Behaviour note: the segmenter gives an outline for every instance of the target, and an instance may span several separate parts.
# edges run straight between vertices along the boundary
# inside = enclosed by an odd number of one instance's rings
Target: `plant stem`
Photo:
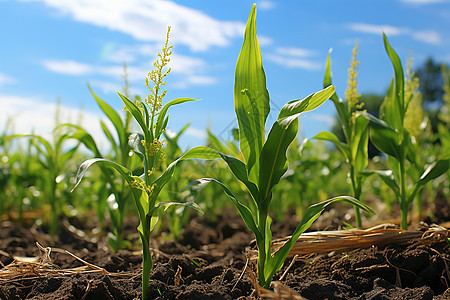
[[[401,221],[401,229],[407,229],[407,220],[409,205],[407,201],[406,188],[406,179],[405,162],[403,158],[405,156],[401,156],[399,160],[400,168],[400,195]]]
[[[267,255],[271,256],[270,249],[270,241],[266,241],[266,232],[267,220],[268,212],[267,207],[262,207],[263,205],[259,208],[258,215],[259,219],[258,228],[261,233],[263,240],[257,243],[258,251],[258,270],[257,268],[258,274],[258,280],[260,285],[264,288],[268,288],[269,283],[270,285],[271,278],[268,280],[266,280],[265,275],[265,271],[267,259]]]
[[[353,194],[354,198],[360,200],[361,190],[361,186],[359,186],[355,175],[356,172],[354,167],[355,166],[351,165],[351,178]],[[355,212],[355,221],[358,228],[362,227],[361,213],[359,208],[356,206],[354,206]]]

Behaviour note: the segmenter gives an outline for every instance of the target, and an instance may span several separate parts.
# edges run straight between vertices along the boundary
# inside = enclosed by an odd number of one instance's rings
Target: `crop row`
[[[138,231],[143,247],[143,294],[145,298],[152,263],[150,249],[150,233],[161,226],[167,227],[175,240],[194,209],[214,217],[227,205],[234,204],[242,219],[255,236],[258,249],[258,281],[261,286],[268,287],[275,272],[281,268],[288,253],[298,237],[318,218],[326,206],[337,201],[348,202],[355,207],[355,226],[363,226],[362,210],[367,212],[366,216],[385,213],[367,206],[366,195],[374,195],[385,202],[391,211],[396,204],[400,208],[401,228],[407,228],[409,214],[415,202],[417,213],[422,213],[423,199],[429,204],[438,192],[449,198],[450,123],[447,114],[442,114],[438,133],[430,131],[426,112],[422,108],[416,79],[408,66],[405,77],[403,66],[387,37],[383,35],[384,46],[393,68],[394,77],[381,106],[379,118],[366,112],[357,90],[357,45],[354,50],[349,71],[348,87],[344,98],[339,98],[332,83],[330,59],[328,55],[322,90],[301,99],[288,102],[282,107],[274,124],[265,124],[271,106],[256,31],[256,9],[255,5],[248,19],[243,46],[237,62],[234,89],[234,104],[238,126],[235,140],[223,142],[209,131],[207,145],[183,151],[177,141],[189,125],[173,135],[165,131],[169,123],[168,108],[196,100],[189,98],[178,98],[164,103],[166,92],[164,88],[172,47],[168,44],[170,28],[167,33],[166,42],[145,81],[150,93],[144,98],[130,96],[126,90],[118,95],[125,105],[124,112],[118,112],[91,91],[94,99],[112,125],[108,126],[102,120],[99,125],[110,145],[100,148],[95,138],[79,124],[57,124],[50,140],[36,134],[19,135],[5,132],[1,135],[0,216],[23,218],[30,215],[49,228],[51,236],[57,235],[63,217],[73,216],[94,217],[101,229],[108,220],[112,229],[108,234],[109,245],[115,251],[131,245],[122,232],[125,218],[135,212],[140,221]],[[308,140],[298,141],[298,117],[322,105],[326,101],[333,101],[344,136],[343,141],[331,132],[322,132]],[[271,246],[271,223],[273,217],[280,221],[292,211],[299,217],[299,224],[286,244],[273,254]],[[446,108],[450,107],[450,83],[448,70],[444,70]],[[382,154],[374,159],[369,158],[368,147],[370,141]],[[323,141],[332,142],[333,147]]]

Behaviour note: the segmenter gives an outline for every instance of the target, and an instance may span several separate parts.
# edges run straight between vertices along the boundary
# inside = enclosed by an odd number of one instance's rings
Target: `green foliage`
[[[271,247],[272,235],[270,227],[269,205],[272,199],[273,188],[278,184],[288,168],[287,149],[297,136],[298,126],[298,118],[301,113],[315,109],[325,102],[334,92],[334,86],[330,86],[303,99],[290,101],[283,106],[278,115],[277,121],[273,123],[266,140],[265,138],[265,121],[270,108],[260,50],[256,34],[256,5],[254,5],[248,19],[243,46],[237,62],[235,80],[235,104],[236,114],[239,126],[239,142],[244,161],[217,151],[218,156],[226,163],[233,174],[248,189],[250,196],[247,204],[237,199],[230,189],[217,179],[205,178],[196,181],[190,185],[208,182],[216,182],[235,205],[248,228],[255,234],[258,251],[258,280],[260,285],[267,289],[276,271],[281,268],[287,255],[297,239],[317,218],[326,206],[335,201],[346,201],[358,206],[367,211],[372,211],[368,207],[352,197],[343,196],[327,200],[309,207],[300,223],[286,244],[273,254]]]
[[[45,171],[46,169],[47,176],[45,176],[43,189],[45,189],[48,197],[48,201],[51,210],[49,227],[52,240],[59,231],[60,225],[60,217],[62,214],[63,201],[57,192],[57,185],[61,180],[63,174],[67,164],[74,155],[79,145],[78,143],[74,146],[68,149],[64,148],[66,140],[73,138],[69,133],[57,134],[59,128],[57,127],[54,131],[54,141],[53,143],[41,136],[32,134],[24,135],[12,135],[8,138],[30,138],[30,145],[37,151],[39,162]]]
[[[170,228],[170,238],[177,239],[195,209],[205,211],[208,219],[221,214],[227,205],[235,206],[246,225],[255,234],[258,251],[257,270],[259,285],[267,287],[297,239],[314,221],[327,206],[336,201],[344,201],[370,212],[370,208],[359,200],[374,195],[384,199],[389,211],[396,200],[400,204],[403,229],[407,224],[408,210],[415,199],[420,210],[422,197],[433,200],[434,193],[441,192],[448,199],[450,147],[450,136],[448,128],[449,72],[443,67],[444,89],[444,105],[439,115],[438,132],[430,130],[430,112],[420,110],[422,98],[417,85],[417,79],[411,71],[403,72],[400,59],[384,37],[385,47],[394,68],[394,78],[378,114],[363,96],[359,97],[357,90],[356,49],[349,72],[349,86],[344,100],[338,98],[332,85],[330,55],[327,59],[323,89],[303,99],[290,101],[283,106],[273,124],[266,124],[270,108],[265,75],[256,32],[256,10],[254,6],[247,22],[244,41],[236,66],[234,93],[234,105],[239,128],[233,130],[233,139],[225,141],[208,130],[207,147],[196,147],[185,152],[180,148],[179,139],[186,131],[187,125],[174,134],[167,130],[170,107],[195,99],[179,98],[163,104],[165,79],[170,71],[167,67],[172,48],[166,43],[146,80],[150,95],[142,99],[129,97],[126,75],[124,91],[118,94],[126,110],[121,114],[91,91],[96,102],[112,126],[101,120],[100,127],[109,143],[105,149],[101,147],[96,138],[79,125],[65,124],[55,127],[52,141],[37,134],[17,135],[12,133],[12,126],[0,135],[0,218],[42,218],[44,226],[49,225],[52,235],[57,233],[60,218],[74,215],[103,225],[104,219],[110,222],[109,245],[115,251],[131,245],[123,233],[124,222],[131,213],[132,202],[140,222],[138,232],[143,249],[143,297],[145,297],[152,265],[150,249],[150,234],[156,230]],[[343,136],[324,131],[314,137],[320,141],[298,143],[299,115],[320,106],[329,98],[334,102]],[[294,211],[302,218],[287,243],[273,254],[272,247],[271,217],[282,223]],[[370,160],[367,151],[368,137],[385,156]],[[72,166],[83,160],[76,179],[73,175]],[[67,194],[67,187],[75,185],[76,189],[73,194]],[[328,148],[325,141],[331,142],[338,148]],[[360,111],[362,101],[369,113]],[[329,198],[347,193],[353,195]],[[180,191],[186,184],[191,188]],[[226,196],[232,201],[223,201]]]
[[[152,261],[149,247],[150,235],[158,220],[158,210],[172,205],[183,204],[198,208],[194,203],[157,202],[158,197],[165,186],[172,178],[176,166],[180,161],[200,157],[208,157],[208,153],[204,155],[202,146],[190,150],[167,166],[166,170],[161,170],[161,175],[157,178],[154,173],[160,168],[165,156],[162,148],[164,141],[160,139],[168,124],[168,109],[172,106],[194,100],[189,98],[174,99],[163,106],[162,101],[166,93],[162,88],[165,84],[164,79],[171,69],[164,70],[170,59],[172,45],[168,47],[168,41],[170,28],[169,26],[166,42],[154,65],[154,69],[147,75],[146,84],[150,91],[144,102],[138,99],[134,103],[122,94],[118,93],[126,107],[127,111],[131,114],[140,127],[142,134],[134,134],[129,137],[129,143],[135,153],[142,158],[144,173],[139,176],[135,175],[121,163],[102,158],[93,158],[82,163],[77,174],[77,183],[74,189],[78,186],[90,166],[96,163],[102,166],[111,168],[118,172],[130,187],[137,210],[140,222],[138,230],[143,247],[143,273],[142,280],[143,296],[145,300],[152,266]],[[113,123],[119,135],[119,146],[125,145],[121,142],[126,139],[126,132],[119,116],[105,103],[96,98],[102,109],[108,116]],[[150,81],[155,84],[151,88]]]
[[[357,71],[356,67],[358,63],[356,59],[357,45],[353,51],[353,56],[349,70],[349,77],[345,100],[340,99],[335,92],[330,98],[333,102],[337,111],[346,142],[341,142],[338,137],[331,132],[321,132],[313,137],[313,138],[332,142],[343,154],[350,167],[350,171],[348,175],[352,185],[353,197],[360,199],[364,182],[367,177],[370,173],[363,172],[368,165],[369,156],[368,155],[368,144],[369,130],[368,125],[369,121],[363,116],[360,110],[361,106],[359,102],[359,94],[357,94],[357,85],[356,81]],[[330,55],[328,55],[324,80],[324,87],[331,86],[331,78]],[[361,218],[359,208],[355,206],[355,217],[358,228],[362,226]]]
[[[431,163],[427,168],[423,167],[417,179],[414,174],[408,183],[408,177],[411,173],[408,170],[408,163],[412,164],[417,170],[421,164],[416,160],[419,149],[413,145],[413,141],[410,134],[405,127],[405,116],[408,110],[412,97],[405,97],[405,82],[402,64],[398,56],[389,44],[387,37],[383,35],[385,47],[394,69],[394,78],[391,84],[384,102],[380,114],[381,120],[369,114],[365,114],[366,119],[370,122],[370,137],[372,141],[378,149],[388,155],[388,159],[392,172],[376,172],[388,186],[393,189],[400,205],[401,213],[401,228],[406,230],[408,212],[413,201],[418,191],[428,182],[438,177],[447,171],[449,167],[449,159],[441,159]],[[421,119],[415,121],[420,123]]]
[[[111,248],[115,251],[122,249],[130,245],[123,237],[123,223],[126,211],[128,201],[131,196],[130,190],[127,188],[126,181],[122,178],[116,178],[114,172],[109,168],[101,167],[102,175],[101,173],[102,181],[108,183],[98,192],[99,200],[98,198],[97,212],[100,220],[102,220],[106,209],[107,210],[111,220],[113,231],[109,233],[109,237],[108,241]],[[112,151],[111,159],[119,163],[123,166],[133,169],[134,164],[133,159],[135,157],[129,155],[132,148],[128,144],[128,136],[131,134],[127,131],[130,126],[127,111],[124,121],[115,110],[104,101],[95,95],[93,91],[89,88],[91,93],[95,99],[100,108],[108,118],[115,129],[115,133],[110,130],[103,121],[99,121],[106,138],[109,142],[109,147]],[[100,152],[99,146],[96,143],[94,138],[82,127],[71,124],[64,124],[70,130],[74,130],[72,136],[77,139],[87,147],[93,154],[96,158],[105,158],[106,156]]]

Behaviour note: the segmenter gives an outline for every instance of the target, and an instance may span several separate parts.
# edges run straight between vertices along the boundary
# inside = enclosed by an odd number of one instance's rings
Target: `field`
[[[270,102],[256,30],[255,5],[248,18],[243,45],[236,65],[234,98],[237,126],[233,131],[234,140],[223,141],[209,131],[206,145],[184,150],[177,141],[190,124],[175,134],[166,131],[170,123],[168,111],[196,99],[178,98],[165,102],[165,81],[171,70],[167,65],[172,53],[168,29],[166,42],[145,81],[150,93],[145,98],[129,95],[125,69],[124,90],[118,94],[124,105],[124,111],[117,111],[91,91],[94,100],[112,124],[99,123],[109,144],[105,149],[79,124],[56,123],[51,140],[37,134],[18,134],[6,131],[0,137],[0,299],[349,299],[450,299],[450,132],[450,71],[443,66],[444,87],[443,106],[433,127],[428,112],[423,109],[417,80],[408,62],[405,68],[384,34],[383,43],[394,72],[392,82],[376,115],[367,111],[357,90],[357,44],[350,63],[348,85],[344,98],[339,98],[332,83],[330,53],[324,73],[323,89],[284,104],[273,124],[266,123]],[[342,136],[327,130],[303,142],[298,138],[299,116],[315,109],[327,101],[333,101]]]

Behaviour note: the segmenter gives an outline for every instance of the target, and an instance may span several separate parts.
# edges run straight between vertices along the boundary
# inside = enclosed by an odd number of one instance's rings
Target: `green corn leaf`
[[[274,274],[282,267],[287,256],[290,251],[301,234],[311,226],[313,222],[317,219],[325,208],[325,207],[334,202],[339,201],[343,201],[347,202],[364,210],[374,215],[374,211],[368,206],[364,204],[358,200],[352,197],[348,196],[339,196],[313,205],[308,208],[304,216],[299,224],[290,238],[273,256],[269,261],[267,267],[264,274],[265,276],[265,281],[270,282]]]
[[[297,118],[300,113],[310,111],[317,108],[321,105],[333,95],[335,91],[335,86],[330,86],[320,91],[315,93],[314,93],[301,100],[294,100],[287,103],[283,106],[279,113],[278,117],[278,121],[284,121],[286,118],[289,123],[293,118]]]
[[[114,152],[116,157],[119,157],[119,151],[117,143],[109,129],[106,125],[101,119],[100,122],[100,123],[102,130],[106,137],[109,141],[113,151]]]
[[[338,117],[343,127],[344,132],[347,137],[347,123],[350,118],[349,118],[348,114],[348,110],[345,103],[339,99],[339,98],[335,92],[330,98],[333,102],[335,106],[336,110],[338,114]],[[327,56],[326,65],[325,75],[324,76],[323,87],[326,88],[332,85],[332,76],[331,67],[330,56],[330,52]]]
[[[32,138],[32,142],[37,147],[35,148],[45,156],[49,156],[49,157],[53,155],[53,148],[49,142],[41,136],[33,134],[16,134],[9,136],[9,138],[13,138],[24,137]],[[45,150],[43,149],[35,143],[35,140],[39,141],[39,142],[43,147],[44,145]]]
[[[383,32],[383,38],[386,51],[390,59],[394,69],[394,75],[393,104],[391,108],[394,110],[391,112],[399,117],[395,118],[394,128],[398,129],[401,133],[403,126],[403,121],[406,111],[404,100],[404,75],[402,65],[400,59],[395,51],[391,47],[385,34]]]
[[[199,184],[213,182],[218,184],[222,188],[225,193],[232,201],[238,210],[247,227],[253,232],[258,240],[262,240],[262,234],[258,229],[255,222],[255,218],[249,208],[241,203],[225,185],[219,181],[215,179],[211,178],[203,178],[195,181],[189,184],[185,189],[191,186]]]
[[[209,129],[207,129],[208,141],[209,146],[210,146],[215,149],[219,152],[223,153],[227,153],[229,149],[228,148],[228,147],[221,142]]]
[[[72,158],[77,151],[80,144],[81,143],[77,143],[77,145],[66,151],[60,154],[59,159],[59,161],[64,162],[66,162]]]
[[[156,124],[155,134],[157,135],[154,138],[160,139],[159,138],[162,133],[168,122],[168,118],[166,118],[166,115],[168,110],[171,106],[176,105],[183,103],[192,101],[196,101],[196,99],[186,98],[179,98],[172,100],[165,104],[159,113],[158,118]]]
[[[370,122],[370,136],[373,143],[379,150],[389,155],[398,159],[402,156],[402,148],[401,150],[399,135],[397,131],[391,127],[385,122],[367,113],[363,113],[364,117],[366,117]]]
[[[229,168],[237,179],[241,181],[247,188],[251,194],[254,201],[258,200],[258,188],[254,183],[249,180],[248,175],[247,168],[245,164],[245,163],[238,159],[231,156],[220,153],[219,152],[220,157],[226,162]]]
[[[348,145],[343,143],[338,139],[336,135],[332,133],[327,131],[323,131],[312,137],[311,139],[316,139],[323,140],[331,142],[337,146],[340,150],[346,159],[350,160],[350,151]]]
[[[89,167],[95,163],[112,168],[118,172],[127,182],[130,187],[135,180],[143,180],[137,176],[133,176],[131,171],[119,164],[115,162],[106,159],[98,158],[94,158],[85,161],[81,164],[77,173],[76,179],[76,183],[72,191],[78,186],[85,175]],[[134,188],[131,188],[138,211],[140,220],[145,220],[145,217],[148,211],[148,208],[145,204],[144,206],[141,197],[147,193],[142,193],[142,191]]]
[[[100,108],[102,110],[112,123],[118,135],[119,141],[119,143],[123,145],[127,143],[127,136],[124,125],[120,116],[113,108],[97,96],[95,94],[92,90],[90,86],[88,86],[89,90],[94,97]]]
[[[394,80],[392,80],[387,92],[384,100],[380,108],[380,113],[381,119],[387,123],[393,128],[400,132],[403,127],[403,120],[399,112],[398,103],[396,101],[394,93],[395,93],[394,86]]]
[[[266,88],[266,78],[262,62],[262,58],[258,41],[256,34],[256,5],[253,5],[245,30],[245,36],[242,48],[237,63],[235,75],[234,96],[234,103],[239,129],[239,136],[240,148],[249,173],[249,177],[252,182],[256,182],[259,172],[259,166],[258,161],[265,138],[265,122],[270,111],[269,94]]]
[[[257,204],[267,208],[268,206],[273,186],[277,184],[288,168],[288,163],[286,155],[286,152],[289,146],[296,137],[298,129],[298,119],[294,119],[287,127],[282,126],[279,122],[274,122],[267,139],[263,147],[259,161],[260,165],[259,184],[259,198]]]
[[[142,143],[143,138],[142,134],[134,133],[129,136],[129,144],[135,154],[136,153],[142,159],[144,158],[145,148],[143,144]]]
[[[354,165],[357,172],[359,172],[366,168],[368,164],[368,148],[369,130],[368,128],[369,120],[360,114],[355,119],[354,133],[349,146],[352,153],[352,161],[354,161]]]
[[[163,188],[172,178],[176,167],[178,163],[184,160],[195,159],[216,159],[221,158],[219,154],[214,150],[208,147],[199,146],[194,148],[193,148],[184,153],[181,157],[171,163],[166,169],[163,174],[158,177],[154,183],[154,188],[149,200],[150,203],[156,203],[156,200]]]
[[[368,174],[366,175],[376,174],[382,179],[384,183],[390,187],[394,192],[394,193],[399,194],[400,190],[400,188],[391,170],[368,170],[361,173],[364,174]]]
[[[153,136],[150,136],[149,129],[147,126],[147,123],[144,118],[139,108],[131,101],[120,93],[118,91],[118,94],[130,113],[131,113],[134,118],[138,123],[141,128],[141,129],[144,134],[145,139],[153,141]],[[145,107],[145,105],[143,105],[143,106],[145,113],[147,119],[148,117],[148,113]]]
[[[71,136],[67,137],[76,139],[85,145],[86,148],[93,152],[96,157],[100,157],[102,156],[95,141],[91,135],[81,127],[77,125],[72,124],[68,123],[70,124],[62,124],[57,127],[62,127],[73,128],[77,130],[69,135]]]
[[[415,188],[411,196],[408,201],[408,202],[412,202],[417,191],[424,185],[430,181],[433,180],[442,175],[448,171],[450,167],[450,161],[449,159],[445,159],[443,160],[439,160],[434,162],[424,171],[419,180],[416,184]]]
[[[156,208],[163,208],[164,211],[166,211],[169,207],[174,206],[183,206],[192,208],[199,212],[203,214],[203,210],[201,208],[197,203],[193,202],[160,202],[155,205]]]
[[[331,68],[330,53],[328,53],[326,63],[326,68],[323,83],[323,87],[326,88],[332,85],[332,75]],[[334,102],[338,102],[342,103],[336,93],[332,93],[334,94],[329,98]]]
[[[174,137],[170,137],[166,134],[165,130],[164,132],[166,140],[173,144],[174,145],[178,145],[178,141],[180,137],[187,129],[190,125],[190,123],[188,123],[179,131],[178,131]]]

